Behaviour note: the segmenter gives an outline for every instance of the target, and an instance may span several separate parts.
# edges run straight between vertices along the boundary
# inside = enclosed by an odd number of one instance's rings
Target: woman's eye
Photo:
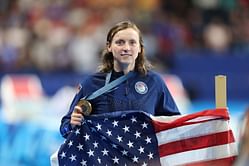
[[[114,42],[116,43],[115,44],[119,45],[123,45],[127,42],[124,40],[118,40]],[[137,44],[138,43],[134,40],[129,40],[131,41],[127,41],[128,44],[132,46]]]
[[[132,40],[133,41],[130,41],[131,46],[132,45],[135,45],[137,42]]]
[[[115,43],[119,45],[124,44],[124,41],[122,40],[117,40]]]

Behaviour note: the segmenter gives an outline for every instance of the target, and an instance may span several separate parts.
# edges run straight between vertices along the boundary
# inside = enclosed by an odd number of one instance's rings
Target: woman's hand
[[[73,114],[72,112],[71,117],[70,124],[73,126],[77,125],[80,126],[84,118],[81,107],[77,106],[75,106],[74,109]]]

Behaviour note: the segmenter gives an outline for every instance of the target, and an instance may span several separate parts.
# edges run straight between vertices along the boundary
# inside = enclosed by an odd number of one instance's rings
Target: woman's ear
[[[106,48],[108,52],[111,52],[110,43],[108,41],[106,44]]]
[[[108,52],[112,52],[110,47],[107,46],[107,50]]]

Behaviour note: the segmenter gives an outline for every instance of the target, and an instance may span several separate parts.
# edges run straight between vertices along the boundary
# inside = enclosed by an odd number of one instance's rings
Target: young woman
[[[75,96],[68,112],[62,119],[60,129],[62,136],[66,138],[73,126],[77,125],[81,125],[82,120],[84,117],[82,108],[77,105],[82,98],[86,99],[90,102],[90,106],[86,105],[85,107],[92,107],[92,111],[91,114],[98,114],[110,112],[129,110],[138,110],[146,112],[153,115],[164,115],[168,116],[180,114],[176,105],[168,89],[158,73],[151,71],[150,65],[145,56],[142,36],[140,31],[136,25],[128,20],[117,24],[111,28],[107,36],[106,47],[103,53],[103,57],[102,64],[99,69],[99,72],[86,77],[82,82],[80,91]],[[115,80],[121,80],[119,79],[124,79],[103,93],[93,93]]]

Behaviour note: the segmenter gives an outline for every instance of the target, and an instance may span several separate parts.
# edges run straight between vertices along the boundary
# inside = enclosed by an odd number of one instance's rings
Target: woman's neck
[[[114,71],[117,72],[123,72],[125,74],[129,73],[131,70],[118,70],[114,68]]]
[[[114,64],[114,71],[119,72],[123,72],[125,74],[129,73],[129,72],[134,70],[134,67],[131,66],[131,64],[125,64],[119,65],[121,64],[117,65]]]

